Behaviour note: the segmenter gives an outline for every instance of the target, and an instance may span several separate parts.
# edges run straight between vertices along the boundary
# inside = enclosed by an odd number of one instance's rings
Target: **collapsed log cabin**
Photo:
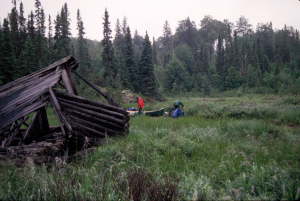
[[[27,157],[31,157],[35,162],[51,162],[57,157],[63,157],[63,161],[90,151],[93,146],[101,144],[105,138],[123,134],[129,131],[129,119],[126,109],[122,108],[108,96],[103,93],[95,86],[77,72],[75,71],[79,65],[72,56],[68,56],[38,71],[14,81],[0,87],[0,161],[13,159],[17,159],[20,162],[24,162]],[[74,81],[72,76],[72,72],[107,99],[108,103],[103,103],[78,96]],[[60,126],[49,126],[46,111],[47,106],[51,107]],[[64,91],[53,89],[58,85],[62,86]]]

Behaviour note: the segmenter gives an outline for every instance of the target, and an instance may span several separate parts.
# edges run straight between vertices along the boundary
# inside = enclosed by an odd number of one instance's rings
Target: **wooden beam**
[[[37,117],[37,113],[39,112],[36,111],[33,116],[30,123],[28,128],[26,130],[22,137],[22,139],[23,143],[26,138],[30,130],[31,130],[32,126],[34,123]]]
[[[95,86],[86,79],[84,77],[74,70],[72,72],[74,73],[84,81],[95,90],[108,100],[109,104],[112,105],[119,107],[119,105],[115,102],[108,96],[106,95],[102,92]]]
[[[65,65],[65,70],[66,68],[67,75],[70,81],[71,86],[75,95],[78,95],[78,93],[75,85],[71,71],[71,69],[69,65],[68,64],[68,63],[63,64]]]
[[[63,134],[64,137],[66,134],[66,133],[63,126],[57,111],[56,109],[55,102],[53,98],[52,96],[51,98],[51,92],[50,95],[50,103],[54,113],[55,114],[61,128],[61,130]],[[49,91],[53,89],[49,88]]]
[[[66,68],[64,68],[62,72],[62,79],[67,92],[67,93],[74,94],[73,88],[72,87],[71,82],[68,75]]]
[[[59,103],[52,89],[50,88],[49,87],[50,97],[50,105],[52,100],[53,104],[53,106],[51,106],[56,108],[56,111],[59,119],[67,128],[70,134],[71,131],[72,133],[72,128],[71,126],[65,118],[63,114],[61,112],[61,108]]]

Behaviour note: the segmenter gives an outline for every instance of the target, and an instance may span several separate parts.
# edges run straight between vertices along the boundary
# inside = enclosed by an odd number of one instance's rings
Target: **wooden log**
[[[22,141],[24,142],[27,137],[28,135],[30,139],[30,136],[28,134],[30,131],[32,127],[32,126],[34,123],[37,117],[37,111],[36,111],[33,116],[29,125],[29,126],[25,132],[22,137]]]
[[[64,116],[61,112],[61,108],[57,99],[54,93],[51,88],[49,88],[50,96],[50,105],[52,100],[53,104],[52,108],[53,107],[56,107],[57,110],[56,111],[59,118],[62,123],[64,123],[64,124],[67,128],[70,134],[71,131],[72,133],[72,128],[68,121],[66,120]]]
[[[22,122],[20,125],[20,121],[18,125],[20,126],[17,126],[13,133],[5,145],[6,147],[10,146],[10,145],[14,139],[18,131],[22,124]]]
[[[10,131],[14,131],[13,133],[8,139],[5,145],[3,146],[9,146],[15,137],[15,136],[17,133],[19,129],[23,123],[25,121],[30,117],[26,117],[24,120],[24,118],[19,120],[18,124],[14,126],[12,130]],[[7,136],[10,132],[5,135]]]
[[[124,128],[126,124],[124,126],[113,123],[106,120],[100,119],[92,115],[87,114],[76,111],[69,109],[66,108],[65,111],[67,115],[71,114],[75,116],[83,118],[91,122],[102,125],[103,126],[110,128],[112,128],[120,130],[124,130]]]
[[[59,116],[54,103],[52,98],[50,98],[50,102],[52,109],[54,113],[55,114],[60,126],[61,130],[63,134],[63,136],[66,136],[66,133],[63,126],[61,121],[60,120]]]
[[[104,138],[105,136],[105,134],[101,132],[95,130],[80,124],[78,124],[74,122],[72,123],[76,126],[74,127],[77,128],[81,131],[83,131],[83,133],[81,134],[86,135],[93,137],[93,136],[96,137],[100,137]],[[89,133],[93,133],[91,134],[93,135],[89,134]],[[88,133],[86,132],[90,132]]]
[[[59,101],[78,106],[79,107],[87,109],[98,112],[119,118],[119,119],[123,119],[125,121],[129,121],[130,119],[128,115],[124,115],[124,114],[112,111],[98,107],[86,104],[80,103],[73,101],[68,100],[61,98],[59,98]]]
[[[81,118],[76,117],[72,115],[67,116],[73,121],[71,122],[75,122],[79,124],[84,125],[95,130],[100,131],[104,133],[106,132],[104,131],[106,131],[108,135],[115,135],[119,133],[119,131],[117,130],[109,129],[97,124],[95,124],[91,122],[85,120]]]
[[[52,138],[57,137],[63,136],[62,132],[56,133],[58,132],[55,132],[51,133],[42,137],[41,137],[36,140],[40,141],[44,141],[44,140]]]
[[[119,124],[123,126],[126,122],[126,121],[120,119],[107,115],[98,113],[87,109],[81,108],[77,106],[69,104],[62,102],[61,101],[61,105],[66,108],[73,109],[73,110],[88,114],[92,115],[99,118],[107,120],[114,123]]]
[[[92,100],[70,94],[65,93],[58,91],[54,91],[54,92],[58,98],[61,97],[65,99],[81,103],[89,104],[98,107],[105,108],[105,109],[113,111],[127,115],[128,115],[127,111],[126,109],[114,106],[104,103],[99,102]]]
[[[71,71],[74,73],[85,82],[100,94],[104,97],[107,98],[107,95],[106,95],[102,92],[95,86],[86,79],[76,71],[75,70]]]
[[[71,71],[71,69],[69,65],[67,64],[69,63],[66,63],[64,64],[67,74],[68,77],[72,88],[75,95],[78,95],[78,93],[75,85]]]
[[[6,143],[8,139],[6,136],[3,141],[1,143],[1,148],[4,148]]]
[[[61,75],[62,75],[62,79],[66,90],[68,92],[66,93],[74,94],[74,93],[73,89],[71,85],[71,81],[69,79],[68,74],[66,69],[64,68]]]

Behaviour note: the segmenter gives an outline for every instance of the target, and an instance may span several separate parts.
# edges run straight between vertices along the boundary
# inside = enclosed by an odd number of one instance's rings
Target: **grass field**
[[[107,144],[97,148],[96,151],[82,160],[63,165],[49,167],[45,165],[37,166],[29,162],[23,167],[16,167],[12,165],[1,167],[0,178],[0,200],[14,199],[29,200],[140,200],[159,200],[244,199],[286,199],[291,200],[300,197],[300,97],[292,96],[281,97],[273,95],[264,96],[252,95],[247,95],[243,97],[221,98],[198,98],[192,97],[179,99],[185,104],[184,111],[186,116],[175,119],[166,116],[158,117],[133,117],[130,121],[130,132],[126,136],[108,140]],[[168,99],[163,102],[145,103],[144,110],[155,110],[163,107],[169,110],[172,106],[174,99]],[[50,125],[57,125],[51,113],[47,111]],[[125,104],[125,107],[138,106],[135,104]]]

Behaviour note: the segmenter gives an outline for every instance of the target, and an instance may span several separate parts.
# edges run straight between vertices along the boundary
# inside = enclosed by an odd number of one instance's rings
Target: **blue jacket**
[[[172,115],[173,118],[176,118],[180,116],[184,116],[184,112],[179,108],[175,109],[175,110]]]

